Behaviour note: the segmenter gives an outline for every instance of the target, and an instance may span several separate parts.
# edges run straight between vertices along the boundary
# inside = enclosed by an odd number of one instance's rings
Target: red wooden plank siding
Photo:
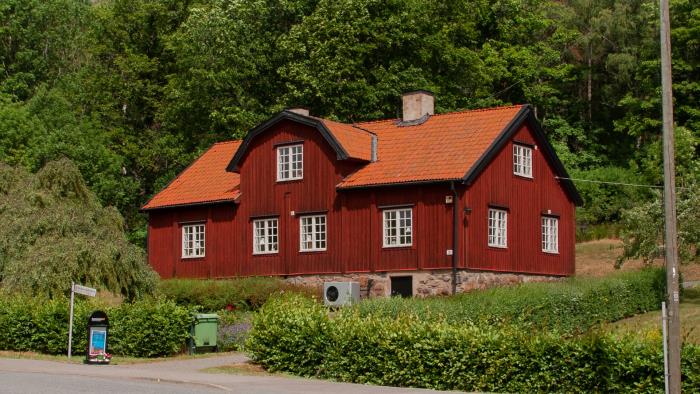
[[[466,205],[472,208],[472,212],[467,217],[466,233],[468,249],[468,268],[501,271],[564,275],[573,274],[575,265],[574,260],[575,236],[574,232],[575,206],[568,198],[556,179],[554,174],[540,150],[533,150],[533,179],[522,178],[513,174],[512,147],[514,142],[509,142],[469,189],[466,193]],[[488,215],[489,203],[509,207],[507,222],[507,249],[488,247]],[[559,216],[559,254],[544,253],[541,249],[541,214],[548,209]],[[533,144],[537,144],[529,129],[525,126],[515,135],[514,140]]]
[[[449,182],[337,191],[335,186],[344,178],[362,166],[365,162],[339,161],[336,153],[315,128],[285,120],[253,140],[239,164],[241,197],[238,204],[231,203],[164,209],[149,211],[149,262],[162,277],[223,277],[265,275],[328,274],[451,268],[452,258],[446,251],[453,248],[453,208],[458,209],[458,262],[460,267],[481,270],[567,275],[574,273],[574,206],[560,186],[540,150],[533,150],[533,180],[512,175],[512,142],[507,144],[470,187],[457,184],[459,199],[452,204],[445,203],[445,198],[452,195]],[[398,248],[383,248],[383,220],[381,206],[411,205],[413,210],[413,246]],[[326,212],[327,250],[318,252],[299,252],[299,222],[303,212]],[[276,146],[294,141],[303,141],[303,180],[276,182]],[[279,254],[253,255],[253,219],[265,215],[278,216]],[[206,256],[198,259],[181,259],[181,223],[199,221],[206,223]],[[487,224],[489,203],[508,207],[508,248],[503,250],[487,247]],[[559,215],[559,255],[541,252],[541,213],[547,210]],[[513,139],[536,145],[530,131],[524,125]]]

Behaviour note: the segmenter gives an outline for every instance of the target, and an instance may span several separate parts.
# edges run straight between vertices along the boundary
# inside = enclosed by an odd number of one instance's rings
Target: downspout
[[[457,251],[458,241],[458,195],[456,190],[454,181],[451,181],[451,190],[453,193],[453,229],[452,262],[452,293],[454,296],[457,292],[457,263],[458,255]]]

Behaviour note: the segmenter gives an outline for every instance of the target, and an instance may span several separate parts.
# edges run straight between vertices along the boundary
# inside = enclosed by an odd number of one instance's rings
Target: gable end
[[[318,119],[298,114],[288,110],[284,110],[258,126],[250,130],[232,159],[225,170],[231,172],[238,172],[240,161],[254,138],[260,134],[268,130],[283,120],[288,120],[315,128],[317,129],[337,154],[337,160],[345,160],[349,158],[347,151],[341,145],[335,137],[325,125]]]
[[[500,151],[513,137],[526,121],[545,154],[545,158],[552,167],[557,177],[566,179],[557,179],[560,183],[569,197],[577,206],[581,206],[583,202],[573,182],[568,179],[569,175],[556,154],[554,149],[547,139],[541,126],[535,117],[530,105],[524,105],[520,110],[467,173],[463,176],[463,182],[468,185],[474,182],[478,176],[482,173]]]

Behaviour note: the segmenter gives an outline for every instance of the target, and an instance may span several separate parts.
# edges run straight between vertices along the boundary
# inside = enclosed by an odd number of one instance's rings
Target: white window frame
[[[559,241],[558,232],[558,224],[559,220],[557,217],[547,216],[542,216],[541,223],[542,251],[546,253],[559,254],[558,245],[558,239]]]
[[[277,147],[277,181],[279,182],[303,179],[303,144],[291,144]]]
[[[253,254],[256,255],[275,254],[279,252],[279,219],[276,217],[269,217],[253,220]]]
[[[528,178],[533,178],[533,149],[530,147],[515,143],[513,145],[513,173],[516,175]]]
[[[383,209],[383,248],[408,247],[412,246],[413,234],[413,228],[412,207],[403,207],[405,208]]]
[[[488,213],[488,246],[499,248],[507,248],[507,219],[508,213],[506,210],[493,208],[489,208]]]
[[[182,259],[201,258],[205,257],[205,223],[196,223],[183,225],[182,224],[181,235],[182,242],[181,255]]]
[[[299,221],[300,225],[299,237],[300,245],[300,252],[306,252],[323,251],[327,250],[327,224],[326,215],[308,215],[304,216],[301,216]]]

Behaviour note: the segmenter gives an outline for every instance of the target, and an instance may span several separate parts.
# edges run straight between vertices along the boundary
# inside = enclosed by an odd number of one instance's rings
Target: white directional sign
[[[74,284],[73,287],[73,291],[76,293],[84,295],[91,297],[95,297],[96,293],[96,289],[76,284]]]

